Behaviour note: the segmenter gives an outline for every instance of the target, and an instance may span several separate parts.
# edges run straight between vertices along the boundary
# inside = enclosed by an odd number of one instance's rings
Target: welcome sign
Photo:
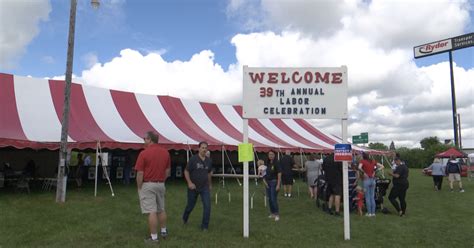
[[[338,119],[347,118],[347,96],[348,92],[347,71],[347,67],[299,68],[287,68],[249,67],[245,66],[243,72],[243,118],[299,118]]]

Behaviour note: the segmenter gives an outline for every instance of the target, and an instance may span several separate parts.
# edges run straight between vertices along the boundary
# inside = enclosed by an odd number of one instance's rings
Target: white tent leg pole
[[[303,157],[303,150],[304,149],[300,148],[300,155],[301,167],[300,169],[306,168],[305,167]],[[303,180],[301,175],[302,175],[302,171],[301,170],[299,172],[298,170],[299,178],[302,179],[303,181],[304,183],[304,177]],[[300,192],[299,183],[297,186],[298,197],[300,196]]]
[[[343,191],[344,213],[344,239],[346,240],[350,240],[350,221],[349,208],[349,204],[348,173],[348,162],[344,160],[343,165]],[[342,119],[342,143],[346,144],[347,142],[347,119]]]
[[[226,151],[224,151],[230,164],[231,168],[231,172],[235,175],[237,175],[236,171],[232,164],[232,162]],[[240,183],[239,177],[235,177],[236,181],[238,182],[239,186],[242,186],[241,181]]]
[[[111,196],[113,197],[115,196],[114,193],[112,185],[110,180],[109,173],[108,173],[106,168],[104,167],[103,166],[103,170],[106,175],[106,178],[108,182],[110,190],[111,190]]]
[[[255,147],[253,148],[254,156],[254,172],[255,176],[259,176],[258,175],[258,169],[257,164],[256,164],[259,159],[258,155],[255,149]],[[258,177],[256,177],[255,179],[255,183],[257,187],[258,185]]]
[[[243,234],[244,238],[248,238],[249,236],[249,175],[248,170],[249,166],[248,162],[244,162],[243,165],[243,186],[244,184],[243,191]],[[248,143],[248,120],[244,118],[243,121],[243,143]]]
[[[96,160],[95,177],[95,186],[94,195],[96,198],[97,194],[97,183],[98,171],[99,155],[99,142],[97,142],[96,149]]]
[[[222,172],[220,173],[225,174],[225,164],[224,151],[224,147],[223,145],[221,150],[222,158]],[[225,187],[225,179],[223,175],[222,180],[222,187]]]
[[[254,169],[254,175],[257,176],[257,173],[256,160],[254,155],[253,165]],[[255,177],[255,185],[258,185],[258,177]]]

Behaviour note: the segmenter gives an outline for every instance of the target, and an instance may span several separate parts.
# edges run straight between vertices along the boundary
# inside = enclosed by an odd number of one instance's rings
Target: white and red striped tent
[[[168,96],[160,96],[131,93],[94,87],[73,83],[71,89],[70,108],[69,147],[82,149],[95,147],[98,140],[104,148],[138,149],[142,147],[144,134],[150,130],[156,131],[160,137],[159,143],[169,149],[187,149],[195,146],[201,141],[208,141],[210,149],[217,150],[225,149],[233,151],[242,140],[242,107],[238,106],[214,104],[176,98]],[[64,81],[33,78],[0,73],[0,147],[6,147],[42,149],[59,149],[64,93]],[[249,124],[249,139],[254,145],[257,151],[266,151],[270,149],[290,149],[294,151],[332,151],[335,143],[342,143],[339,138],[321,131],[303,119],[250,119]],[[359,151],[364,148],[356,147]]]

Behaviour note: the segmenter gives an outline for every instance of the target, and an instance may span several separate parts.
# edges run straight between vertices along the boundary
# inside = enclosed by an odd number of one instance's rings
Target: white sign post
[[[243,143],[247,143],[248,137],[248,118],[255,118],[264,119],[268,118],[291,119],[342,119],[342,142],[347,144],[347,103],[348,89],[347,66],[338,67],[308,68],[259,68],[243,66]],[[248,162],[244,162],[243,213],[244,217],[243,226],[243,235],[247,238],[249,234],[248,177]],[[344,198],[344,238],[349,241],[350,237],[349,207],[347,182],[348,178],[347,162],[343,162]]]

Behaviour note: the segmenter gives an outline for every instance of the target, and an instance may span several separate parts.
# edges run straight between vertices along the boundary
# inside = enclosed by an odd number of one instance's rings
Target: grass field
[[[351,241],[343,241],[343,217],[335,217],[324,213],[307,197],[305,184],[298,180],[301,195],[290,199],[279,197],[281,220],[276,222],[267,218],[268,210],[264,208],[262,186],[257,187],[251,180],[251,192],[256,191],[254,206],[250,211],[250,236],[247,240],[242,237],[242,189],[231,179],[226,179],[226,190],[214,182],[213,194],[220,188],[219,201],[215,206],[213,195],[211,222],[209,232],[201,232],[199,228],[202,213],[201,202],[198,203],[190,218],[188,225],[184,226],[181,221],[181,215],[186,203],[186,186],[182,181],[167,184],[167,204],[169,239],[160,242],[160,247],[357,247],[474,247],[474,181],[470,182],[463,177],[466,193],[449,192],[446,179],[441,192],[433,192],[431,178],[421,175],[419,170],[411,169],[410,174],[410,187],[407,194],[408,207],[406,216],[402,218],[394,214],[384,215],[379,213],[376,218],[361,217],[351,214]],[[65,204],[55,204],[55,192],[47,192],[35,191],[30,194],[11,191],[0,191],[0,247],[146,247],[143,240],[147,234],[146,217],[140,214],[135,185],[125,186],[115,183],[116,196],[112,198],[106,185],[101,185],[98,197],[94,199],[92,184],[78,191],[70,184]],[[386,205],[393,214],[394,210],[386,198]],[[232,201],[227,200],[227,190],[231,191]]]

